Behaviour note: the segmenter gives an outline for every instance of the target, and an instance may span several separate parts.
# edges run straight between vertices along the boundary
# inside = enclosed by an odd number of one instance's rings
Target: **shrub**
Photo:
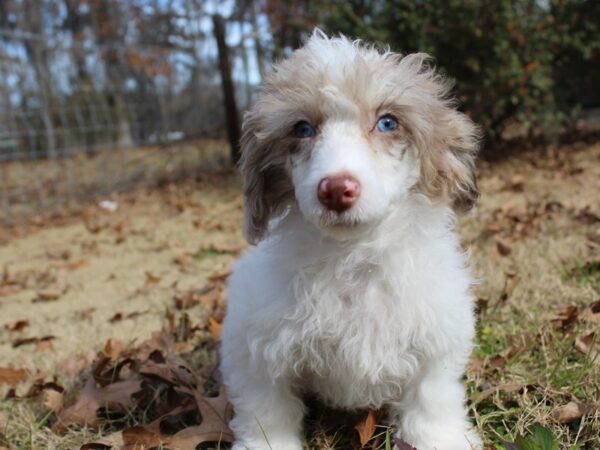
[[[319,23],[330,33],[337,32],[390,44],[393,49],[404,53],[424,51],[433,55],[438,66],[456,82],[456,94],[463,110],[484,128],[488,144],[492,145],[516,129],[521,134],[556,134],[572,126],[580,105],[600,105],[600,94],[597,88],[600,83],[600,2],[593,0],[499,0],[491,2],[480,0],[315,0],[306,2],[303,10],[306,28]]]

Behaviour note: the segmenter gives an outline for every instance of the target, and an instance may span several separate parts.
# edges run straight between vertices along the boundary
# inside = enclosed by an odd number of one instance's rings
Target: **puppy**
[[[402,56],[341,37],[329,38],[317,29],[304,47],[277,65],[265,81],[255,105],[244,117],[241,168],[244,178],[245,208],[245,236],[255,246],[237,262],[229,281],[229,304],[222,333],[221,370],[235,413],[230,425],[236,436],[234,450],[301,450],[303,413],[302,393],[312,393],[334,407],[352,409],[385,407],[398,438],[420,450],[480,450],[483,444],[467,418],[462,375],[471,351],[474,332],[473,298],[470,292],[471,277],[454,228],[455,212],[470,209],[478,195],[474,174],[474,158],[477,148],[477,127],[448,100],[449,84],[435,72],[424,53]]]

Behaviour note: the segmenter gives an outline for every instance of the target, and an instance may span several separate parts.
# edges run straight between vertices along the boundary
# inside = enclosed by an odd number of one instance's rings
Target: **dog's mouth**
[[[320,216],[318,222],[319,227],[326,230],[339,231],[347,231],[359,230],[369,225],[370,221],[367,220],[350,211],[339,213],[331,211],[325,211]]]

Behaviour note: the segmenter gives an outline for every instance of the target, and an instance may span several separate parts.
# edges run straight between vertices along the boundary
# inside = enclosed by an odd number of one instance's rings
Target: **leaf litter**
[[[178,354],[182,341],[190,341],[196,332],[202,332],[202,327],[180,326],[190,320],[183,318],[176,325],[174,316],[170,312],[167,316],[167,325],[148,340],[132,348],[127,348],[120,342],[107,341],[102,351],[97,354],[92,366],[91,373],[83,388],[76,394],[74,402],[62,410],[62,398],[57,394],[51,394],[45,398],[49,408],[58,413],[52,428],[55,433],[64,433],[70,428],[83,426],[97,428],[111,424],[112,428],[122,427],[105,438],[88,443],[80,448],[111,448],[116,445],[120,449],[163,447],[191,450],[203,443],[231,442],[233,436],[227,424],[233,412],[222,389],[212,396],[205,391],[202,375],[212,372],[214,368],[197,371]]]

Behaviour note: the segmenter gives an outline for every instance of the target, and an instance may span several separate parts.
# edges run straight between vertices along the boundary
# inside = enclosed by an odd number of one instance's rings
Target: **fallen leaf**
[[[108,339],[105,344],[102,353],[109,357],[111,361],[116,361],[123,352],[125,348],[123,341],[117,340],[113,341],[112,339]]]
[[[73,271],[84,267],[88,265],[88,261],[84,259],[80,259],[82,260],[79,260],[63,264],[61,267],[69,271]]]
[[[594,322],[600,324],[600,299],[595,302],[589,305],[580,312],[579,317],[582,321],[589,322]]]
[[[41,342],[54,340],[57,337],[50,335],[46,336],[40,337],[33,337],[16,339],[12,344],[13,348],[16,348],[25,345],[33,344],[37,344]]]
[[[40,341],[36,343],[35,350],[36,352],[53,351],[54,351],[54,346],[52,342],[52,340],[40,340]]]
[[[517,392],[528,387],[528,385],[520,383],[507,383],[503,384],[497,385],[484,390],[480,394],[475,397],[474,404],[477,404],[494,394],[501,392],[508,393]]]
[[[220,339],[220,337],[222,330],[222,324],[212,317],[210,317],[209,320],[208,326],[213,342],[217,343]]]
[[[55,413],[59,413],[63,409],[64,403],[64,389],[58,390],[52,388],[48,388],[43,391],[43,404],[50,410]]]
[[[17,331],[21,331],[25,328],[29,326],[29,321],[27,320],[20,320],[12,322],[11,322],[5,325],[5,328],[9,331],[13,332]]]
[[[585,225],[592,225],[596,224],[600,222],[600,217],[591,211],[589,206],[582,209],[575,215],[575,219],[581,223]]]
[[[499,370],[503,369],[506,365],[506,359],[504,356],[500,355],[495,355],[489,359],[488,364],[491,370]]]
[[[578,403],[571,401],[565,405],[557,408],[553,410],[551,414],[552,418],[558,422],[563,424],[572,422],[581,418],[586,412],[586,407]]]
[[[579,310],[577,306],[573,305],[562,305],[557,314],[551,321],[555,328],[566,329],[578,319]]]
[[[122,435],[123,443],[126,449],[148,449],[161,446],[167,442],[161,438],[160,434],[141,426],[135,426],[133,427],[127,428],[122,431]]]
[[[0,285],[0,297],[4,297],[13,295],[21,291],[22,287],[17,285],[11,284],[7,284],[5,285]]]
[[[478,376],[482,375],[485,373],[484,362],[482,359],[474,356],[470,359],[468,367],[468,372]]]
[[[120,312],[114,314],[109,320],[110,323],[115,323],[121,321],[125,319],[131,319],[147,313],[147,311],[140,312],[136,311],[128,314],[124,314]]]
[[[194,392],[197,406],[203,422],[198,426],[185,429],[176,434],[170,441],[170,444],[177,448],[191,439],[200,439],[196,443],[209,442],[233,442],[233,434],[228,425],[233,414],[233,410],[227,399],[223,387],[217,397],[204,397],[201,391],[197,390]],[[193,450],[197,447],[189,447]]]
[[[576,338],[574,345],[577,350],[584,354],[588,354],[592,348],[593,342],[594,342],[595,332],[592,332],[584,336],[580,336]]]
[[[510,254],[512,250],[509,244],[505,241],[501,239],[497,238],[496,239],[496,247],[498,251],[499,255],[506,256]]]
[[[5,384],[10,386],[14,386],[27,379],[29,375],[26,369],[17,369],[8,367],[4,368],[0,367],[0,385]]]
[[[373,436],[375,432],[377,422],[377,418],[376,411],[372,410],[369,410],[365,418],[356,425],[355,428],[357,430],[361,447],[362,449],[370,441]]]
[[[179,293],[175,294],[174,299],[176,309],[183,310],[191,308],[201,303],[208,311],[212,311],[219,301],[220,293],[212,283],[202,288]]]
[[[227,254],[236,255],[240,253],[243,249],[241,246],[229,244],[221,243],[211,243],[213,244],[204,245],[200,246],[199,250],[198,250],[197,254],[207,254],[205,253],[214,254]]]
[[[475,306],[475,310],[477,315],[481,315],[485,313],[487,311],[489,303],[489,299],[479,298],[477,298]]]
[[[152,272],[146,271],[145,274],[145,283],[144,287],[146,288],[150,288],[155,286],[158,285],[161,280],[161,277],[154,274]]]
[[[75,404],[61,412],[52,428],[54,432],[61,434],[67,431],[70,426],[85,426],[94,427],[98,426],[99,422],[97,411],[101,408],[105,407],[113,410],[125,412],[134,406],[136,402],[133,395],[141,389],[141,380],[126,380],[113,383],[103,387],[98,387],[94,378],[90,378],[84,387],[79,393]]]
[[[228,269],[227,271],[222,272],[214,273],[208,277],[209,280],[215,282],[219,281],[223,281],[227,279],[231,273]]]

